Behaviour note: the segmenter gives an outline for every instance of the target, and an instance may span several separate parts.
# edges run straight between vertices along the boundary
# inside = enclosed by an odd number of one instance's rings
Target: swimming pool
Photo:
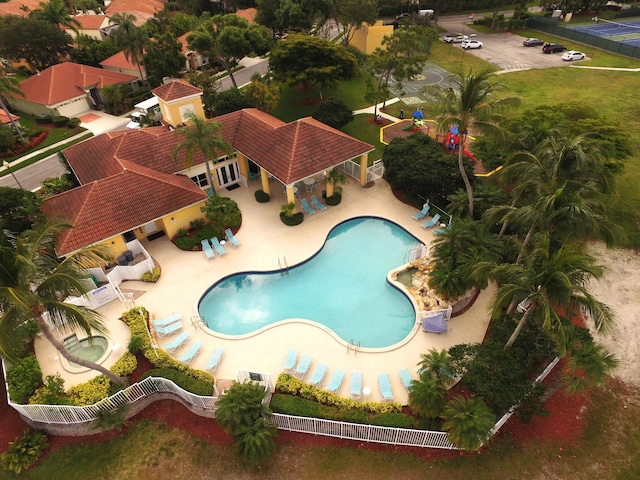
[[[201,298],[198,306],[200,315],[211,330],[228,335],[244,335],[281,320],[300,318],[315,321],[328,327],[346,342],[352,341],[362,347],[375,348],[390,346],[404,339],[411,331],[415,323],[415,311],[407,296],[387,282],[386,276],[389,271],[407,262],[409,251],[420,244],[419,240],[394,223],[378,218],[366,217],[345,221],[331,230],[323,247],[315,256],[285,272],[245,272],[232,275],[213,285]]]

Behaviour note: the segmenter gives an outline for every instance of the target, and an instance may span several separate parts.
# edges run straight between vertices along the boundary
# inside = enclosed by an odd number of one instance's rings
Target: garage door
[[[90,106],[86,97],[84,96],[69,101],[61,104],[56,108],[61,116],[73,117],[77,115],[90,109]]]

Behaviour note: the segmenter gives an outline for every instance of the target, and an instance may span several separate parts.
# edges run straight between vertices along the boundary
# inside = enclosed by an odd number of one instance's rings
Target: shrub
[[[148,271],[142,274],[141,279],[142,281],[150,283],[156,283],[160,276],[161,271],[159,267],[155,267],[151,272]]]
[[[76,385],[69,388],[68,393],[69,397],[73,399],[74,405],[79,406],[83,406],[92,405],[109,396],[110,390],[110,380],[102,374],[88,381],[81,384]]]
[[[320,417],[320,405],[316,402],[292,395],[274,394],[271,400],[270,406],[273,412],[304,417]]]
[[[111,366],[110,371],[120,377],[125,377],[131,374],[136,369],[137,365],[137,360],[135,356],[131,353],[127,351],[123,355],[120,359],[119,359]]]
[[[369,423],[375,425],[399,428],[417,428],[417,420],[412,416],[402,413],[390,412],[388,413],[381,413],[374,416],[370,419]]]
[[[35,392],[38,387],[42,382],[42,373],[37,359],[33,354],[16,362],[11,368],[7,370],[6,377],[10,399],[13,403],[25,404],[28,400]]]
[[[76,128],[80,125],[81,121],[79,118],[75,117],[71,118],[70,118],[67,123],[68,128]]]
[[[338,130],[353,120],[353,111],[339,97],[328,97],[318,104],[313,111],[311,115],[313,118]]]
[[[34,394],[29,400],[29,404],[38,405],[73,405],[73,401],[66,396],[64,388],[64,379],[59,374],[47,376],[42,387],[36,390]]]
[[[270,195],[265,192],[262,190],[257,190],[255,193],[255,198],[258,203],[266,203],[270,201]]]
[[[178,230],[176,234],[176,238],[184,238],[188,236],[188,230],[183,228],[182,228]]]
[[[192,393],[203,396],[211,396],[213,391],[213,386],[212,382],[207,381],[200,379],[196,379],[189,376],[182,372],[169,368],[161,368],[148,371],[144,374],[143,379],[149,377],[161,377],[171,381],[183,389]]]
[[[62,127],[67,125],[69,120],[69,118],[65,116],[54,116],[52,119],[52,123],[57,127]]]
[[[341,193],[337,192],[333,192],[335,193],[331,196],[326,198],[326,204],[330,206],[335,206],[341,203]]]
[[[41,124],[48,124],[52,122],[52,116],[50,115],[37,115],[35,118],[36,123]]]
[[[9,448],[0,457],[0,461],[4,469],[20,474],[23,470],[27,469],[35,463],[48,446],[48,440],[45,434],[27,429],[22,436],[17,438],[14,442],[9,442]]]
[[[295,226],[300,224],[304,221],[304,216],[302,212],[298,212],[289,216],[284,212],[280,212],[280,218],[283,223],[288,226]]]
[[[119,407],[112,409],[99,409],[96,415],[96,419],[92,425],[91,428],[101,431],[112,429],[120,430],[127,425],[127,415],[129,408],[128,404],[124,404]]]
[[[206,223],[204,219],[200,218],[196,219],[195,219],[190,222],[190,227],[195,230],[201,229],[205,224]]]
[[[41,181],[41,187],[39,191],[39,194],[46,198],[47,198],[53,195],[58,194],[73,188],[73,184],[72,186],[64,175],[60,177],[47,178],[47,179]]]
[[[143,350],[144,344],[144,338],[138,335],[132,335],[127,347],[128,352],[135,355]]]

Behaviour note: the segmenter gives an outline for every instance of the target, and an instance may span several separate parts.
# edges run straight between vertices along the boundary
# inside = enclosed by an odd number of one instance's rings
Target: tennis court
[[[573,30],[593,35],[617,42],[640,48],[640,20],[631,20],[623,22],[618,22],[600,19],[596,17],[596,23],[592,25],[582,26],[570,28]]]

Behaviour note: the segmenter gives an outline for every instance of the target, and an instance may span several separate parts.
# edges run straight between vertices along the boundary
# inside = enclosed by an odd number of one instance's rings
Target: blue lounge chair
[[[401,379],[401,381],[403,385],[407,391],[408,392],[412,385],[413,379],[408,369],[406,368],[398,371],[399,375]]]
[[[386,402],[389,401],[393,401],[393,395],[389,375],[386,373],[378,374],[378,382],[380,391],[381,399]]]
[[[187,332],[182,332],[179,336],[175,338],[170,342],[163,345],[162,346],[165,350],[172,351],[178,349],[189,337],[189,333]]]
[[[319,201],[315,195],[314,194],[311,198],[312,205],[320,211],[323,211],[327,209],[326,205],[325,205]]]
[[[352,372],[351,379],[350,391],[350,395],[352,399],[357,400],[361,399],[362,391],[362,381],[363,377],[361,372]]]
[[[302,198],[301,203],[302,207],[308,215],[311,215],[315,213],[315,211],[309,204],[306,198]]]
[[[427,201],[423,206],[421,211],[413,215],[413,218],[418,221],[423,219],[423,218],[427,216],[430,209],[430,205]]]
[[[202,346],[202,342],[198,341],[194,341],[189,348],[183,355],[179,357],[179,361],[187,364],[191,364],[194,359],[199,352]]]
[[[326,390],[330,392],[335,394],[340,387],[344,379],[345,373],[341,369],[336,369],[333,374],[326,388]]]
[[[163,327],[181,320],[181,313],[178,312],[166,317],[159,319],[153,321],[153,325],[156,327]]]
[[[325,375],[328,368],[326,364],[320,363],[316,368],[309,381],[310,385],[318,387],[324,378]]]
[[[289,350],[288,352],[284,363],[283,370],[286,374],[287,373],[291,374],[294,370],[297,359],[298,351],[293,349]]]
[[[183,325],[182,321],[178,321],[165,326],[154,326],[155,332],[162,336],[169,335],[183,329]]]
[[[235,237],[231,230],[232,229],[227,228],[224,233],[227,240],[229,242],[233,245],[232,246],[236,247],[240,245],[240,241]]]
[[[223,347],[216,347],[213,352],[204,370],[211,371],[215,371],[219,364],[224,351]]]
[[[296,378],[303,379],[307,372],[310,366],[312,361],[312,357],[305,355],[300,361],[297,366],[293,374]]]
[[[218,255],[223,255],[227,253],[223,246],[220,243],[217,237],[212,237],[211,242],[215,250]]]
[[[441,217],[440,218],[440,214],[436,213],[432,218],[432,219],[422,224],[423,227],[426,228],[431,228],[437,225]]]
[[[214,257],[214,253],[207,239],[203,239],[201,242],[202,247],[202,251],[203,251],[207,259],[210,259]]]
[[[451,223],[449,223],[445,228],[441,228],[436,230],[433,232],[435,236],[443,234],[450,230],[451,226]]]

